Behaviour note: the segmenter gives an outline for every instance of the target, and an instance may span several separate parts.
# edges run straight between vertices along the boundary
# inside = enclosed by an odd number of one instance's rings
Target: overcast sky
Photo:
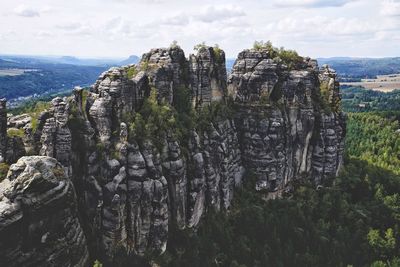
[[[244,49],[252,46],[254,40],[271,40],[275,45],[298,50],[300,54],[315,57],[346,56],[365,57],[400,56],[400,0],[221,0],[85,0],[0,0],[0,54],[63,55],[86,57],[118,57],[123,58],[133,54],[140,55],[153,47],[166,47],[175,39],[187,53],[191,52],[195,44],[205,41],[209,46],[217,43],[224,49],[229,57],[236,57],[237,53]]]

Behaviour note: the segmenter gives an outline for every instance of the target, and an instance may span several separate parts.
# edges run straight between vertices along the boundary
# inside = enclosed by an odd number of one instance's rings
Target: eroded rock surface
[[[6,99],[2,98],[4,99],[0,99],[0,162],[4,162],[6,160],[6,156],[5,156],[7,148],[7,118]]]
[[[22,137],[18,136],[8,136],[8,130],[7,119],[8,121],[7,114],[6,99],[0,99],[0,163],[6,163],[10,164],[15,162],[21,157],[25,155],[25,148]],[[11,131],[15,131],[17,132],[20,130],[17,128],[11,128]]]
[[[144,55],[139,64],[112,69],[102,74],[89,92],[76,88],[72,97],[53,99],[51,108],[40,115],[34,133],[26,123],[24,143],[32,153],[54,157],[62,166],[64,171],[75,186],[80,218],[90,256],[110,265],[139,256],[161,254],[166,250],[168,235],[176,229],[195,228],[209,209],[228,211],[234,197],[235,188],[242,184],[245,171],[256,173],[258,180],[257,189],[274,196],[290,191],[292,182],[298,179],[310,179],[316,186],[328,177],[336,175],[341,166],[344,147],[345,119],[339,108],[340,101],[339,88],[334,71],[328,67],[318,68],[316,61],[306,58],[288,66],[270,55],[267,50],[246,50],[240,53],[231,73],[227,79],[224,52],[218,48],[200,47],[197,53],[186,59],[183,50],[176,46],[154,49]],[[213,114],[206,121],[187,130],[185,139],[172,128],[157,133],[157,140],[148,136],[132,136],[136,116],[153,89],[160,104],[176,107],[182,104],[176,101],[190,101],[190,105],[198,112],[213,110],[213,101],[226,108],[229,97],[229,109],[219,109],[220,114]],[[2,156],[7,154],[8,139],[3,137],[7,121],[5,109],[0,106],[0,151]],[[35,186],[33,193],[47,194]],[[34,158],[23,158],[22,162],[34,162]],[[8,253],[7,260],[13,259],[13,254]],[[189,98],[181,97],[188,93]]]
[[[85,266],[88,262],[89,256],[85,236],[78,219],[77,200],[72,183],[66,175],[61,164],[52,158],[37,156],[20,158],[16,164],[12,165],[6,179],[0,185],[0,255],[0,266]]]
[[[258,190],[266,189],[273,192],[285,190],[291,181],[303,177],[307,177],[318,184],[325,178],[336,174],[341,164],[344,145],[345,127],[344,115],[339,110],[340,97],[338,84],[335,80],[336,76],[334,71],[325,66],[319,71],[316,61],[306,58],[292,69],[271,58],[268,51],[245,50],[239,54],[228,80],[228,87],[229,95],[234,98],[238,106],[237,124],[239,131],[245,166],[259,174]]]
[[[196,107],[209,104],[213,101],[222,101],[226,93],[226,76],[225,55],[224,51],[218,48],[206,47],[199,47],[197,55],[190,55],[189,59],[191,80],[191,88],[193,105]]]

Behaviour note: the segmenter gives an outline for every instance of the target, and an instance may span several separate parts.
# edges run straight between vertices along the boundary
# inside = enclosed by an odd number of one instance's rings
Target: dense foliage
[[[369,163],[383,168],[392,171],[400,176],[400,131],[399,120],[400,116],[400,112],[382,112],[380,113],[353,113],[348,115],[347,128],[347,141],[346,143],[349,156],[367,161]]]
[[[398,230],[399,220],[399,197],[400,183],[396,175],[358,160],[347,161],[346,168],[333,186],[316,190],[308,185],[299,185],[292,198],[266,201],[254,192],[251,181],[238,194],[233,207],[228,215],[210,212],[195,235],[188,231],[170,234],[169,252],[159,260],[163,266],[344,266],[348,264],[356,266],[365,266],[377,260],[388,261],[396,261],[395,256],[400,252],[398,244],[399,236]]]
[[[162,99],[158,99],[157,93],[154,88],[150,91],[150,96],[146,98],[140,110],[134,114],[125,114],[122,120],[128,123],[129,129],[129,138],[133,141],[143,144],[146,140],[150,140],[160,151],[163,145],[163,141],[168,135],[178,140],[182,145],[182,147],[186,147],[190,137],[190,132],[194,129],[200,133],[210,130],[210,122],[224,119],[229,117],[233,114],[230,106],[223,103],[213,103],[209,106],[205,106],[196,110],[192,109],[190,98],[190,92],[188,88],[182,87],[174,91],[174,101],[171,106]]]
[[[342,101],[342,105],[343,109],[347,112],[381,111],[396,110],[400,110],[400,90],[396,90],[391,92],[382,92],[371,90],[367,90],[361,87],[353,87],[341,86]]]
[[[162,149],[164,139],[166,134],[173,134],[180,135],[180,131],[171,132],[177,125],[174,110],[163,101],[158,102],[156,90],[152,89],[149,97],[144,102],[140,110],[135,114],[133,118],[130,118],[130,113],[125,116],[124,120],[129,123],[129,136],[132,140],[141,143],[147,140],[151,140],[154,145],[160,150]]]

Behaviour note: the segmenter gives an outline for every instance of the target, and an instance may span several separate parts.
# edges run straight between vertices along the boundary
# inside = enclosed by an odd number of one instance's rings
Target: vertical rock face
[[[0,251],[1,255],[0,266],[85,266],[88,262],[89,256],[84,233],[78,219],[76,198],[72,183],[64,173],[63,166],[54,159],[47,157],[34,156],[20,158],[17,163],[11,166],[7,179],[0,183]]]
[[[21,157],[25,155],[25,149],[23,141],[20,136],[8,136],[8,132],[7,129],[8,125],[7,112],[6,103],[6,99],[0,99],[0,163],[6,163],[10,164],[15,162]],[[18,125],[12,125],[13,127],[9,130],[20,131],[15,127]]]
[[[52,100],[52,107],[49,112],[48,117],[50,118],[44,119],[44,124],[41,130],[41,136],[40,140],[41,148],[39,152],[40,155],[52,157],[56,159],[63,165],[66,170],[68,177],[71,173],[71,142],[72,138],[71,136],[71,132],[67,124],[68,122],[70,112],[68,103],[66,99],[62,99],[58,97]]]
[[[210,209],[228,211],[234,197],[234,189],[242,184],[245,170],[253,172],[258,176],[257,188],[275,196],[290,189],[292,180],[309,178],[316,184],[337,173],[341,165],[344,147],[345,119],[339,109],[340,97],[335,72],[325,66],[319,70],[316,61],[305,58],[288,67],[265,50],[246,50],[240,53],[231,73],[227,79],[224,52],[218,48],[202,47],[186,60],[183,50],[176,46],[168,48],[154,49],[144,55],[139,64],[112,69],[102,74],[88,93],[76,88],[72,97],[53,99],[51,108],[40,115],[35,133],[27,132],[28,144],[36,154],[53,157],[60,162],[76,189],[79,214],[91,256],[111,265],[143,255],[158,255],[165,251],[169,234],[172,229],[195,228],[200,222],[202,217]],[[175,108],[184,115],[177,107],[183,104],[177,101],[190,101],[199,116],[206,116],[182,135],[177,134],[175,129],[160,128],[157,138],[131,134],[137,125],[137,112],[143,112],[142,107],[151,90],[155,92],[158,100],[167,109]],[[33,157],[20,159],[25,172],[35,179],[39,169],[46,182],[60,165],[49,159]],[[73,210],[75,201],[43,205],[43,213],[59,206],[77,223],[77,217]],[[40,194],[51,196],[59,192],[47,183],[42,191],[33,183],[28,195]],[[81,259],[70,257],[68,264],[80,264],[86,260],[87,254],[82,238],[74,242],[82,249]],[[6,193],[0,203],[9,210],[13,210],[12,197]],[[10,262],[24,250],[16,243],[14,251],[6,254]],[[0,138],[4,135],[3,119],[7,115],[0,105]],[[6,153],[9,147],[7,137],[0,139],[0,151]],[[22,173],[14,167],[9,182]],[[231,102],[229,115],[226,101],[229,96]],[[143,115],[141,119],[145,122],[150,119]],[[164,124],[159,120],[152,124]],[[213,101],[220,104],[209,106]],[[31,218],[36,226],[36,217]],[[189,96],[181,97],[189,91]]]
[[[346,129],[344,113],[338,112],[340,105],[339,83],[336,80],[336,72],[328,67],[327,65],[324,65],[319,72],[320,90],[324,101],[325,109],[327,110],[317,122],[317,126],[321,133],[317,136],[317,140],[313,154],[312,160],[313,168],[313,178],[319,183],[324,177],[328,176],[337,175],[343,162],[345,129]]]
[[[221,101],[226,94],[226,77],[225,54],[220,48],[205,47],[201,47],[198,51],[197,55],[190,55],[189,59],[191,80],[191,86],[193,105],[196,107],[209,104],[213,101]]]
[[[139,64],[140,68],[147,73],[149,80],[151,86],[157,89],[159,99],[163,99],[168,103],[172,104],[174,99],[174,92],[183,87],[183,88],[188,87],[188,63],[185,57],[184,52],[179,46],[175,46],[166,49],[164,48],[153,49],[149,52],[143,55],[142,59]]]
[[[5,162],[6,160],[7,141],[7,116],[6,103],[6,99],[0,99],[0,162]]]
[[[103,73],[93,87],[88,97],[88,102],[87,109],[92,121],[101,132],[98,132],[103,141],[107,141],[111,136],[111,130],[115,130],[119,125],[116,121],[131,114],[140,107],[143,102],[144,98],[148,96],[150,91],[149,84],[149,80],[145,72],[136,69],[138,68],[134,66],[123,68],[112,68],[108,71]],[[134,76],[130,77],[129,73],[130,71],[138,73]],[[111,114],[113,116],[107,116]]]
[[[181,152],[186,145],[177,140],[172,133],[165,133],[161,139],[162,148],[157,148],[150,139],[139,142],[129,137],[128,129],[134,114],[141,106],[145,97],[149,95],[150,87],[155,89],[160,100],[173,105],[176,91],[191,87],[193,81],[189,75],[194,72],[192,68],[202,70],[196,85],[202,88],[201,98],[212,100],[220,100],[226,87],[226,74],[223,51],[219,52],[220,60],[216,60],[216,53],[211,48],[199,53],[195,62],[189,63],[181,49],[177,47],[165,49],[154,49],[144,55],[139,65],[112,69],[102,75],[89,92],[85,108],[82,107],[82,95],[76,91],[74,101],[67,100],[68,106],[81,127],[70,131],[74,133],[79,132],[78,136],[72,134],[72,177],[77,185],[78,196],[82,211],[84,224],[92,249],[107,261],[112,262],[123,255],[127,258],[131,255],[158,254],[163,252],[166,248],[169,227],[183,228],[196,226],[204,212],[209,208],[228,209],[232,200],[234,187],[240,184],[244,170],[241,163],[238,140],[233,120],[225,120],[210,126],[212,131],[206,133],[193,131],[193,144],[187,149],[188,155]],[[45,126],[42,131],[42,140],[48,136]],[[54,116],[50,115],[47,120],[52,123]],[[77,155],[76,150],[80,148],[86,148]],[[50,146],[43,142],[42,149]]]
[[[320,183],[323,178],[335,175],[342,161],[342,157],[345,131],[343,114],[339,110],[340,97],[338,84],[335,80],[336,75],[333,70],[325,67],[319,70],[315,61],[306,58],[291,69],[280,62],[272,59],[268,51],[246,50],[240,53],[228,81],[228,88],[229,94],[238,103],[239,115],[237,119],[241,141],[243,156],[246,167],[255,171],[260,177],[256,188],[279,192],[287,188],[288,183],[301,177],[310,177],[315,183]]]

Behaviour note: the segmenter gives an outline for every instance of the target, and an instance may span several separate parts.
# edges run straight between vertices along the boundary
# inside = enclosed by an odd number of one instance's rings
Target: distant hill
[[[137,63],[140,60],[138,56],[133,55],[124,60],[118,59],[101,59],[80,58],[69,56],[62,56],[58,57],[52,56],[40,56],[0,55],[0,98],[5,97],[11,100],[15,100],[8,103],[17,103],[27,100],[33,96],[37,97],[46,94],[63,92],[67,90],[71,90],[74,86],[87,86],[94,83],[101,73],[113,66],[119,66]]]
[[[71,56],[29,56],[19,55],[0,55],[0,59],[14,61],[21,63],[41,63],[68,64],[82,66],[106,66],[110,67],[113,66],[119,66],[122,59],[114,58],[79,58]]]
[[[122,65],[137,64],[140,60],[140,58],[139,57],[135,55],[131,55],[129,58],[120,62],[119,61],[119,65],[124,66]]]
[[[117,66],[121,65],[119,59],[97,59],[83,58],[79,58],[68,56],[64,56],[59,58],[55,58],[47,59],[54,62],[64,64],[68,64],[84,66],[109,66],[107,67],[113,66]]]
[[[400,57],[388,58],[356,58],[337,57],[333,58],[318,58],[319,65],[327,64],[334,68],[343,80],[350,81],[357,81],[363,78],[376,78],[377,75],[385,75],[397,73],[400,73]]]
[[[5,97],[9,99],[15,99],[21,97],[26,97],[36,95],[41,95],[45,93],[55,93],[71,89],[75,86],[88,86],[95,82],[100,74],[109,68],[109,66],[90,66],[66,64],[57,63],[43,59],[34,58],[12,57],[0,58],[0,75],[0,90],[0,98]],[[69,58],[64,60],[73,60]]]

